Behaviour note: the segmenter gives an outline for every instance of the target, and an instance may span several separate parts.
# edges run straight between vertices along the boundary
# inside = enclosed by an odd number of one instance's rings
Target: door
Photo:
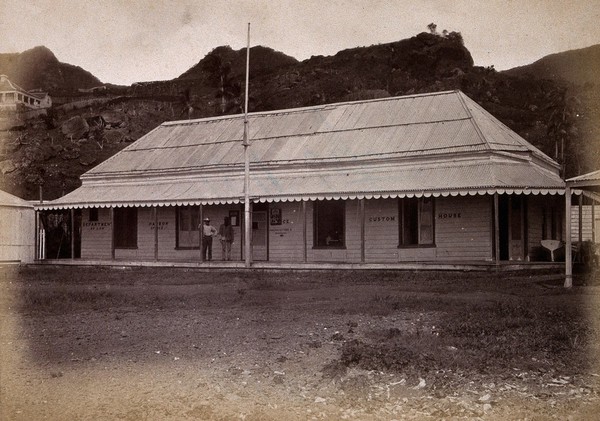
[[[504,195],[499,195],[498,206],[499,236],[499,257],[500,261],[504,261],[509,260],[509,198]]]
[[[524,260],[525,256],[526,234],[526,222],[525,202],[521,196],[508,196],[502,195],[499,199],[499,232],[500,260]]]
[[[510,260],[524,260],[524,219],[523,202],[520,196],[510,196],[509,218],[510,222],[509,243]]]
[[[252,261],[264,261],[268,260],[268,226],[267,211],[252,211],[252,235],[251,239],[252,251]]]

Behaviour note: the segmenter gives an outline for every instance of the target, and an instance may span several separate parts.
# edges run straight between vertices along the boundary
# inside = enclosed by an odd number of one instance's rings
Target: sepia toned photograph
[[[600,408],[600,36],[598,4],[592,1],[504,0],[475,1],[339,0],[330,1],[200,0],[4,0],[0,6],[0,420],[214,420],[271,421],[336,420],[594,420]]]

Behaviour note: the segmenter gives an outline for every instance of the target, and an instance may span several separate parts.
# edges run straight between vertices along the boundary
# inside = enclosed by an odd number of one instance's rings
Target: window
[[[126,207],[124,208],[114,208],[114,238],[115,248],[137,248],[137,208]]]
[[[89,211],[89,221],[92,222],[97,222],[98,220],[98,208],[89,208],[88,213]]]
[[[399,200],[399,232],[400,246],[409,246],[430,245],[434,245],[434,237],[433,198],[408,198]]]
[[[345,248],[345,202],[340,200],[331,200],[329,201],[318,201],[314,202],[314,246],[317,248]]]
[[[199,248],[199,232],[198,228],[199,222],[199,206],[184,206],[177,208],[177,248]]]
[[[229,213],[230,222],[232,226],[239,226],[240,224],[240,212],[236,210],[230,210]]]

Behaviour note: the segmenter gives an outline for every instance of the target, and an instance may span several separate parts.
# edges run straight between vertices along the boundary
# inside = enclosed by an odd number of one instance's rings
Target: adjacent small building
[[[11,262],[30,263],[34,261],[35,246],[35,212],[32,204],[15,196],[0,190],[0,263],[4,263]]]
[[[25,111],[45,109],[51,107],[52,103],[51,97],[46,92],[38,91],[27,91],[10,81],[6,75],[0,75],[0,110]]]
[[[550,254],[539,245],[542,239],[564,240],[564,183],[559,174],[559,165],[487,112],[461,91],[440,92],[249,114],[252,260],[288,264],[342,263],[400,265],[414,263],[437,265],[496,265],[505,262],[550,261]],[[207,216],[216,227],[228,216],[234,227],[233,260],[243,261],[244,204],[243,114],[183,121],[166,122],[82,176],[82,186],[63,197],[36,207],[40,212],[81,214],[81,258],[91,260],[176,261],[201,262],[198,223]],[[219,244],[214,245],[213,257],[221,259]]]

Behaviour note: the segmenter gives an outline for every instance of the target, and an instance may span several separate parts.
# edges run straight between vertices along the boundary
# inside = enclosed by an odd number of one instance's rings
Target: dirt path
[[[599,406],[597,348],[598,314],[592,311],[600,295],[599,286],[578,284],[569,294],[558,288],[558,274],[491,276],[484,274],[371,272],[366,273],[330,272],[214,273],[173,269],[112,270],[83,268],[30,268],[2,271],[0,307],[1,314],[0,351],[0,414],[2,420],[271,420],[516,419],[593,419]]]

